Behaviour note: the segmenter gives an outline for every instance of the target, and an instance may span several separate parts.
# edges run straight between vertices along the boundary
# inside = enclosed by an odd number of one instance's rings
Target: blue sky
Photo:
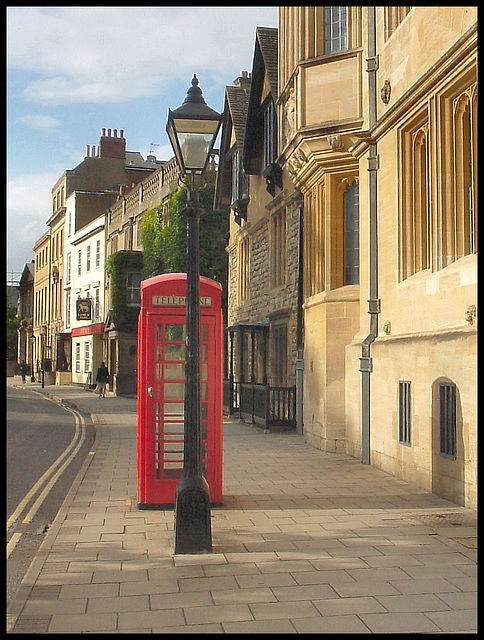
[[[230,85],[243,69],[251,72],[256,26],[277,26],[277,7],[7,7],[7,272],[21,272],[26,262],[33,260],[33,244],[46,230],[51,208],[51,188],[66,169],[73,169],[85,156],[86,145],[98,145],[102,128],[124,129],[128,150],[141,152],[145,157],[151,151],[160,159],[166,160],[173,156],[165,131],[168,108],[176,108],[183,102],[193,74],[197,73],[207,104],[218,111],[223,109],[225,85]]]

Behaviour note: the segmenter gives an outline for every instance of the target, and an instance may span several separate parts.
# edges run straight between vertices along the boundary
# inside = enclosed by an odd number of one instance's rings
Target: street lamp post
[[[212,551],[211,521],[209,488],[202,469],[201,439],[200,348],[200,284],[199,223],[201,212],[195,188],[195,176],[203,174],[207,166],[220,125],[221,116],[207,105],[198,84],[198,78],[194,75],[184,103],[177,109],[169,112],[166,129],[180,169],[181,174],[191,177],[191,184],[187,184],[187,205],[184,211],[187,218],[187,274],[186,297],[186,335],[184,425],[184,460],[183,473],[176,490],[175,509],[175,554],[208,553]]]
[[[41,386],[43,390],[45,386],[45,338],[47,334],[47,326],[42,324],[41,331],[41,336],[40,334],[41,340]]]

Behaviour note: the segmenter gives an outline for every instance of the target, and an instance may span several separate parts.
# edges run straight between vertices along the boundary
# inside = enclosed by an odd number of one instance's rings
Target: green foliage
[[[149,210],[144,214],[142,222],[143,269],[143,274],[146,279],[156,274],[163,273],[164,269],[161,257],[161,250],[160,246],[161,240],[161,234],[158,232],[162,224],[162,206]]]
[[[16,360],[17,344],[17,331],[20,326],[20,320],[16,316],[16,309],[10,305],[8,291],[7,289],[6,322],[6,339],[7,355],[8,359]]]
[[[128,296],[127,283],[129,274],[142,274],[143,262],[143,253],[136,251],[129,251],[121,250],[109,256],[106,262],[106,272],[110,279],[111,309],[112,321],[118,329],[123,329],[132,330],[136,327],[139,313],[140,307],[129,304]]]
[[[160,236],[160,249],[165,273],[186,272],[186,221],[183,214],[187,199],[186,189],[184,188],[173,193],[168,204],[166,221],[159,230]]]
[[[145,278],[164,273],[186,272],[186,259],[187,233],[186,218],[183,212],[187,201],[187,189],[183,188],[174,191],[168,203],[165,217],[160,206],[144,214],[142,225],[143,263],[143,273]],[[200,274],[221,283],[223,290],[223,299],[226,300],[227,280],[227,256],[225,251],[228,229],[228,217],[213,210],[213,204],[215,188],[215,171],[211,171],[207,179],[201,180],[196,187],[200,204],[203,210],[200,220]]]

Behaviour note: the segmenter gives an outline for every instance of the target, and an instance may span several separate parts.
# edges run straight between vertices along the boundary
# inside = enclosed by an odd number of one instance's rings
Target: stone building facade
[[[34,304],[32,326],[33,354],[34,374],[36,377],[40,374],[42,363],[46,368],[50,374],[52,360],[51,347],[48,337],[48,328],[50,320],[51,271],[50,266],[51,257],[50,238],[50,231],[47,231],[38,239],[34,246],[34,270],[35,274],[33,292],[34,290]]]
[[[309,443],[329,451],[343,451],[458,503],[477,508],[477,312],[477,103],[477,7],[281,7],[279,11],[279,165],[289,172],[304,201],[304,433]]]
[[[267,426],[270,421],[295,424],[294,404],[296,380],[297,330],[299,214],[299,192],[295,190],[289,174],[276,163],[278,127],[277,116],[278,80],[277,75],[278,29],[257,28],[252,70],[251,75],[244,73],[235,82],[235,87],[227,87],[216,199],[216,206],[226,208],[230,216],[230,233],[228,247],[228,351],[227,384],[235,385],[231,394],[240,396],[236,403],[243,417]],[[285,406],[282,413],[275,408],[276,398],[279,406]],[[226,392],[225,409],[232,410],[234,406],[228,406]]]
[[[21,322],[18,331],[17,358],[17,364],[24,363],[26,366],[26,373],[32,377],[35,373],[35,365],[33,327],[34,295],[35,260],[25,265],[18,284],[18,295],[17,316]]]

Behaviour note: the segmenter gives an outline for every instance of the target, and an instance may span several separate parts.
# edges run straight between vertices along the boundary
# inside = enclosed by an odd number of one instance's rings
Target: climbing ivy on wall
[[[119,329],[133,329],[137,326],[137,322],[140,309],[139,306],[129,304],[128,295],[128,276],[131,274],[139,274],[141,277],[143,266],[143,256],[142,252],[121,250],[109,256],[106,261],[106,272],[109,277],[110,294],[111,302],[111,314],[114,325]]]

